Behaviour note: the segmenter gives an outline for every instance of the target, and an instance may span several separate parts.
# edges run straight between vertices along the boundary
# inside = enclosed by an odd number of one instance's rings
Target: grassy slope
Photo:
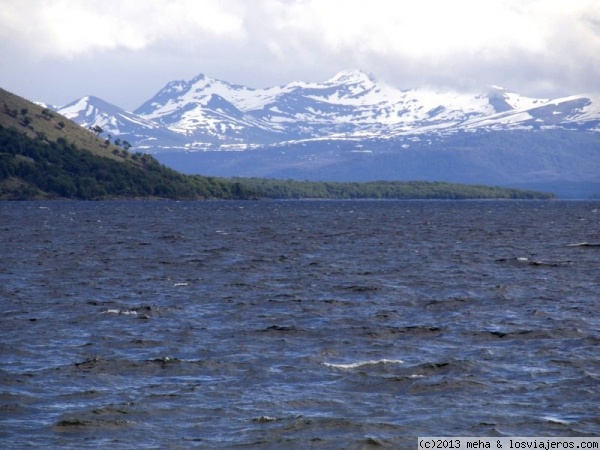
[[[113,145],[106,146],[103,139],[97,137],[95,133],[85,129],[58,113],[51,111],[52,117],[45,116],[41,113],[45,108],[0,88],[0,124],[8,128],[15,128],[25,133],[32,138],[37,138],[39,133],[43,133],[47,141],[56,142],[59,138],[63,138],[81,148],[86,149],[97,155],[117,160],[123,159],[113,154],[114,150],[122,149]],[[20,111],[25,108],[29,111],[24,115],[30,117],[31,121],[30,125],[25,125],[24,118]],[[16,117],[6,113],[7,110],[12,111],[17,111]],[[61,121],[65,126],[60,126]]]

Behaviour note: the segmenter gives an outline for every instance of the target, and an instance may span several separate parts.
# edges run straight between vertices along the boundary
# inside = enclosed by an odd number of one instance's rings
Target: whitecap
[[[573,421],[571,420],[564,419],[554,416],[543,416],[542,419],[545,420],[550,423],[562,424],[565,425],[569,424]]]
[[[263,415],[264,416],[262,416],[252,419],[255,422],[262,423],[273,422],[278,420],[276,417]]]
[[[384,364],[402,364],[405,362],[401,360],[379,359],[381,360],[375,360],[361,361],[353,363],[343,364],[323,363],[323,365],[334,368],[347,370],[350,369],[354,369],[365,366]]]
[[[580,243],[567,244],[567,247],[600,247],[600,243],[594,243],[582,242],[578,242]]]
[[[131,310],[130,310],[109,309],[108,310],[101,312],[104,314],[113,314],[132,315],[137,315],[138,313],[137,311]]]

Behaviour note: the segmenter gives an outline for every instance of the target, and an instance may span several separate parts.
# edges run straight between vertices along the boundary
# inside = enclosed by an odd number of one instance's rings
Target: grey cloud
[[[128,38],[125,33],[112,46],[98,47],[92,39],[89,50],[74,56],[47,53],[27,40],[0,31],[0,58],[12,62],[10,69],[0,72],[0,86],[32,99],[63,104],[81,96],[91,94],[133,110],[171,79],[188,79],[202,72],[212,77],[252,87],[276,86],[293,81],[323,81],[343,69],[362,69],[400,88],[408,88],[426,85],[443,89],[479,90],[495,83],[529,96],[556,96],[582,92],[598,92],[600,75],[600,9],[595,0],[581,0],[576,10],[569,9],[562,19],[558,5],[566,3],[535,0],[492,0],[498,12],[506,5],[513,7],[505,16],[523,18],[515,32],[523,33],[531,20],[531,36],[518,36],[498,27],[497,36],[506,36],[506,41],[494,40],[494,33],[482,37],[466,35],[456,37],[426,34],[440,32],[435,26],[420,33],[418,26],[411,28],[413,35],[397,27],[398,22],[385,23],[385,12],[364,9],[367,2],[319,0],[256,0],[251,3],[237,0],[211,1],[213,18],[222,18],[224,26],[194,26],[194,19],[164,24],[159,18],[163,0],[144,0],[139,6],[136,0],[126,0],[128,11],[139,11],[140,16],[134,25],[144,39],[142,48],[121,44]],[[335,22],[335,10],[324,10],[324,4],[348,8],[359,5],[369,16],[363,24],[360,14],[345,14],[350,23]],[[6,5],[25,12],[32,0],[10,0]],[[192,1],[177,0],[171,14],[183,14]],[[461,24],[446,24],[437,16],[437,24],[448,33]],[[368,4],[370,9],[390,3],[372,0]],[[147,31],[138,27],[143,23],[160,25]],[[467,12],[470,0],[460,0],[461,6]],[[481,24],[470,24],[473,30],[485,29]],[[8,20],[0,12],[0,28]],[[482,10],[476,8],[468,20],[477,20],[475,13]],[[499,23],[488,26],[508,27],[512,24]],[[406,1],[403,8],[421,3]],[[145,10],[152,14],[145,23]],[[13,22],[6,30],[18,29]],[[516,13],[514,7],[523,5]],[[35,21],[44,21],[40,15]]]

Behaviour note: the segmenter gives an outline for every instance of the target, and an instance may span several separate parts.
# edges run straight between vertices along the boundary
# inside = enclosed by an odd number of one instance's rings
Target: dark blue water
[[[434,201],[288,202],[131,202],[0,202],[0,448],[132,448],[143,449],[236,448],[278,449],[285,448],[415,448],[417,435],[490,436],[599,436],[600,428],[600,202],[438,202]]]

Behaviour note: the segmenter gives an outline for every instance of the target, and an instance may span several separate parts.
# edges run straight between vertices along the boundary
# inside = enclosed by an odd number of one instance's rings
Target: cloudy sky
[[[85,95],[95,95],[130,110],[135,109],[171,80],[191,78],[200,73],[219,79],[256,88],[280,85],[293,81],[325,81],[343,69],[361,69],[398,88],[425,87],[480,91],[493,84],[503,86],[525,95],[551,97],[571,94],[600,92],[600,0],[2,0],[0,7],[0,87],[33,100],[62,105]]]

